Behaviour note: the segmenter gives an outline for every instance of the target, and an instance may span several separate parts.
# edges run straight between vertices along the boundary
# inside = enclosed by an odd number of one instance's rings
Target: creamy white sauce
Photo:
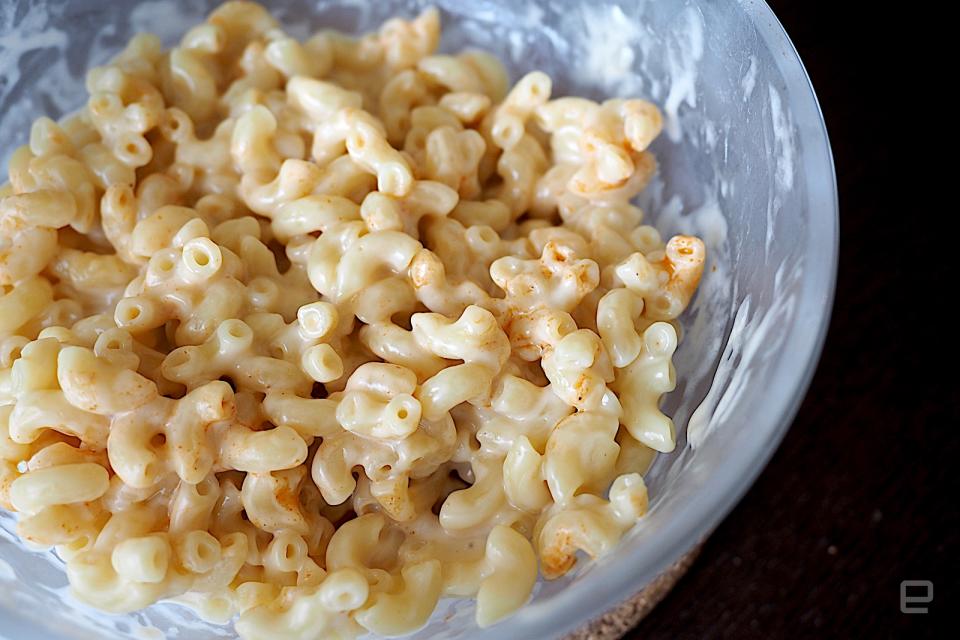
[[[685,40],[681,40],[668,48],[668,69],[671,80],[669,92],[663,106],[666,118],[665,130],[671,141],[679,143],[683,136],[679,114],[679,107],[684,103],[692,108],[696,107],[697,99],[696,87],[697,75],[697,64],[703,56],[703,20],[694,8],[687,8],[684,12],[688,26]]]
[[[739,305],[710,389],[705,398],[691,416],[687,428],[687,439],[693,450],[703,445],[707,437],[719,424],[723,423],[742,395],[763,382],[755,379],[756,366],[739,366],[741,362],[755,362],[755,358],[772,357],[782,345],[785,334],[780,328],[792,316],[795,300],[793,296],[776,296],[770,307],[762,313],[751,312],[752,297],[749,293]],[[800,269],[793,269],[788,276],[784,265],[780,265],[775,276],[775,287],[778,291],[787,287],[786,278],[797,279]]]
[[[0,582],[14,582],[18,578],[12,566],[1,558],[0,559]]]
[[[775,147],[776,170],[775,174],[778,187],[784,191],[792,191],[794,179],[794,160],[796,156],[794,145],[794,127],[791,113],[784,110],[779,92],[772,85],[768,85],[771,114]]]
[[[794,163],[796,152],[794,140],[795,132],[791,114],[784,110],[779,93],[772,85],[768,85],[770,124],[773,138],[772,143],[764,137],[764,143],[767,154],[773,158],[774,182],[771,186],[766,206],[766,221],[765,254],[769,255],[775,238],[776,218],[783,204],[784,198],[793,188],[794,180]]]
[[[751,55],[749,58],[749,65],[747,70],[741,81],[742,95],[743,102],[747,102],[752,96],[756,81],[758,68],[756,56]]]
[[[618,89],[617,85],[622,85],[626,78],[635,83],[633,69],[636,56],[635,49],[637,44],[643,37],[643,32],[639,24],[629,19],[618,5],[611,7],[602,5],[592,6],[587,4],[582,7],[582,18],[586,34],[586,42],[591,43],[584,51],[585,57],[580,73],[589,78],[607,93],[616,93],[622,95],[622,89]]]

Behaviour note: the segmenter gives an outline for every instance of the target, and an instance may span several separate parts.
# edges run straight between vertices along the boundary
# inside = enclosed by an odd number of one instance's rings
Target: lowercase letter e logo
[[[933,582],[928,580],[905,580],[900,583],[900,608],[901,612],[907,614],[920,613],[924,614],[928,613],[928,607],[922,606],[911,606],[916,605],[928,604],[932,602],[934,591]]]

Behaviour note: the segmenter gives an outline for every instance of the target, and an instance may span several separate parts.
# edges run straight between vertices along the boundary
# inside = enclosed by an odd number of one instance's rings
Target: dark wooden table
[[[934,254],[956,255],[956,236],[948,234],[940,221],[956,215],[954,201],[904,204],[898,192],[937,193],[926,171],[929,158],[917,148],[941,119],[925,120],[921,105],[910,100],[923,90],[901,75],[910,46],[899,40],[910,28],[889,28],[913,10],[886,13],[879,3],[845,11],[839,2],[770,0],[810,73],[827,121],[837,169],[841,207],[841,249],[836,303],[823,357],[804,404],[780,448],[748,494],[708,540],[699,559],[666,599],[627,637],[632,638],[818,638],[957,637],[958,577],[958,510],[960,506],[960,428],[956,319],[945,308],[960,291],[956,257],[948,268],[939,268]],[[901,613],[900,593],[903,580],[929,580],[935,587],[926,615]]]

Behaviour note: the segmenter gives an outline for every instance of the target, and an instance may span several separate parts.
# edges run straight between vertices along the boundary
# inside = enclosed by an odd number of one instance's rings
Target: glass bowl
[[[807,388],[821,348],[830,313],[836,271],[838,211],[832,159],[827,134],[812,87],[793,46],[771,10],[760,0],[679,1],[674,2],[542,0],[520,4],[503,0],[279,1],[266,3],[295,36],[325,25],[353,32],[372,29],[394,14],[409,16],[430,3],[443,9],[443,51],[478,45],[504,58],[514,78],[538,68],[554,76],[555,95],[576,94],[590,97],[639,96],[655,101],[666,112],[666,131],[652,147],[660,162],[660,176],[640,198],[647,215],[664,233],[693,232],[705,237],[710,257],[700,293],[682,319],[684,338],[675,359],[679,385],[663,406],[678,424],[678,448],[658,458],[647,476],[651,509],[614,552],[595,562],[581,562],[565,579],[538,583],[533,601],[508,620],[483,631],[475,628],[471,601],[443,600],[429,625],[413,638],[504,640],[559,637],[634,594],[711,531],[754,481],[784,435]],[[186,0],[39,1],[12,0],[0,6],[0,156],[5,161],[16,146],[26,142],[31,120],[43,114],[57,118],[84,103],[83,79],[86,69],[109,60],[137,30],[157,33],[170,46],[187,27],[201,20],[215,3]],[[89,610],[68,596],[61,564],[52,553],[27,550],[16,540],[14,516],[0,511],[0,637],[11,639],[233,638],[232,629],[203,623],[182,607],[163,603],[131,616],[109,616]]]

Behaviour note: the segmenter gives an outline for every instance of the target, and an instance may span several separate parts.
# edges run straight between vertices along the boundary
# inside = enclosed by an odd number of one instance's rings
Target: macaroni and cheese
[[[9,182],[0,189],[0,506],[19,512],[19,533],[28,542],[58,549],[77,598],[110,612],[128,612],[173,597],[219,622],[233,619],[243,639],[308,639],[405,634],[425,624],[441,597],[475,597],[477,624],[490,626],[528,601],[538,576],[553,579],[571,570],[579,554],[607,554],[648,509],[643,475],[655,453],[675,448],[674,425],[658,404],[676,385],[671,359],[679,341],[676,320],[693,297],[704,268],[705,244],[695,237],[662,238],[631,201],[657,171],[649,146],[663,128],[659,110],[643,100],[554,97],[549,76],[534,70],[511,87],[502,64],[481,50],[439,55],[440,14],[433,9],[357,38],[326,30],[298,42],[256,3],[228,1],[166,52],[153,35],[137,35],[112,62],[87,73],[87,107],[59,123],[41,117],[9,162]]]

